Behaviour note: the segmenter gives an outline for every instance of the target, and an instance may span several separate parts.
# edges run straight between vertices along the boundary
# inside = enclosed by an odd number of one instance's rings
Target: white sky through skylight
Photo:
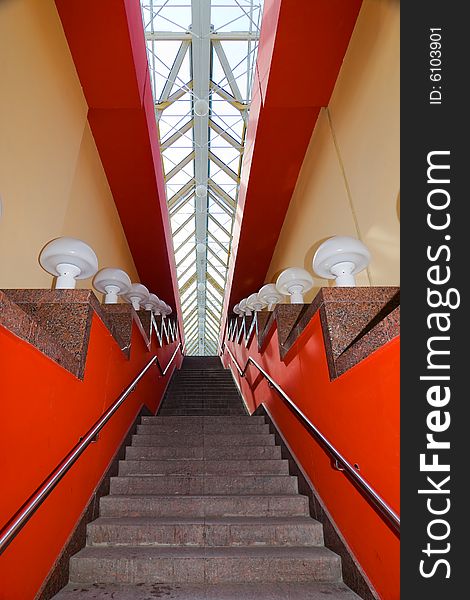
[[[187,355],[212,355],[216,354],[238,192],[241,165],[251,94],[251,87],[259,36],[263,0],[141,0],[142,12],[165,181],[185,334]],[[194,104],[200,98],[207,102],[207,114],[195,115]]]

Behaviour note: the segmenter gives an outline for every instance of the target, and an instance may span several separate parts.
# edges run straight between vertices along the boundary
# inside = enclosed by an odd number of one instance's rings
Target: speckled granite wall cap
[[[150,343],[150,316],[147,323],[142,315],[140,319],[129,304],[101,305],[92,290],[47,290],[37,289],[23,290],[1,290],[0,324],[22,339],[35,346],[47,356],[79,378],[83,379],[93,314],[96,314],[107,328],[123,352],[128,358],[131,346],[132,324],[134,318],[148,347]]]
[[[331,380],[339,376],[384,344],[399,335],[399,287],[356,287],[352,288],[336,287],[321,288],[311,304],[278,304],[271,313],[264,311],[258,314],[258,349],[261,351],[275,324],[277,328],[280,355],[283,361],[319,310]],[[242,333],[248,334],[243,326],[232,325],[232,339],[242,344]]]

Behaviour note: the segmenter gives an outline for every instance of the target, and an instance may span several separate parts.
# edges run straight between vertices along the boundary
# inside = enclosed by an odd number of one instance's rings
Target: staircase
[[[281,451],[262,416],[247,416],[230,374],[217,359],[185,358],[182,370],[175,375],[157,417],[144,417],[119,468],[119,476],[111,479],[110,495],[101,498],[100,517],[88,525],[87,546],[70,559],[70,584],[57,595],[55,599],[150,600],[157,598],[185,600],[323,600],[327,594],[332,600],[358,600],[357,596],[342,583],[340,557],[324,547],[322,525],[309,517],[308,498],[298,494],[297,479],[289,475],[287,461],[281,459]]]

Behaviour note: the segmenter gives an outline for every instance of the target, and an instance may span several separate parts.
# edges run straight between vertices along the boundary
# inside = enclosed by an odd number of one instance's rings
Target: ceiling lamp
[[[194,113],[198,116],[202,117],[207,115],[209,110],[209,106],[207,101],[203,99],[199,99],[194,102]]]
[[[98,269],[98,259],[92,248],[84,242],[78,239],[70,237],[60,237],[49,242],[42,250],[39,257],[40,264],[44,270],[52,275],[57,277],[55,289],[75,289],[77,279],[86,279],[95,275]]]
[[[281,294],[290,295],[292,304],[303,304],[303,294],[313,287],[313,279],[309,272],[302,268],[293,267],[285,270],[281,273],[276,282],[276,287]]]
[[[200,198],[205,197],[207,193],[207,188],[204,184],[200,184],[196,186],[195,191],[197,197]]]
[[[322,243],[317,250],[313,259],[313,269],[319,276],[328,279],[335,279],[336,286],[341,287],[354,287],[356,284],[354,275],[365,269],[369,263],[371,256],[369,251],[365,245],[359,240],[353,237],[345,236],[334,236]]]

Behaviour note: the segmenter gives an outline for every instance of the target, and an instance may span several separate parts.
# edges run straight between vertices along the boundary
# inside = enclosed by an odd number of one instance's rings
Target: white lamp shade
[[[259,291],[258,294],[259,299],[267,304],[268,310],[272,310],[274,306],[284,300],[284,295],[279,292],[275,284],[272,283],[264,285]]]
[[[158,297],[153,293],[150,293],[148,299],[145,301],[144,308],[149,311],[154,311],[157,306],[159,306],[160,301]]]
[[[247,300],[246,298],[241,301],[240,302],[238,306],[241,313],[247,316],[251,316],[251,311],[249,307],[247,305]]]
[[[130,302],[135,310],[139,310],[141,303],[145,303],[149,296],[149,291],[144,285],[137,283],[132,284],[130,289],[123,297],[129,302]]]
[[[345,236],[334,236],[322,243],[317,250],[313,259],[313,269],[320,277],[328,279],[336,279],[336,286],[355,286],[355,279],[354,275],[366,268],[370,261],[371,256],[367,247],[359,240],[353,237]]]
[[[209,106],[207,101],[203,99],[199,99],[194,102],[194,111],[197,116],[203,116],[207,115],[209,110]]]
[[[309,272],[302,268],[293,267],[287,269],[280,274],[276,282],[276,287],[280,293],[291,296],[291,303],[295,304],[299,304],[303,303],[303,294],[313,287],[313,279]]]
[[[266,301],[262,300],[257,293],[253,293],[247,298],[246,305],[248,308],[256,312],[260,311],[261,310],[266,307],[267,304]]]
[[[42,250],[39,257],[39,262],[43,269],[52,275],[58,277],[56,284],[56,289],[74,289],[76,284],[76,279],[85,279],[93,276],[98,271],[98,260],[96,255],[92,248],[81,240],[70,237],[60,237],[49,242]]]
[[[172,311],[171,307],[167,304],[163,302],[163,306],[160,308],[162,316],[165,317],[172,313]]]
[[[104,304],[116,304],[118,300],[118,296],[127,293],[130,289],[131,285],[131,281],[127,273],[120,269],[114,268],[105,268],[98,271],[93,280],[93,286],[98,291],[105,294]]]

